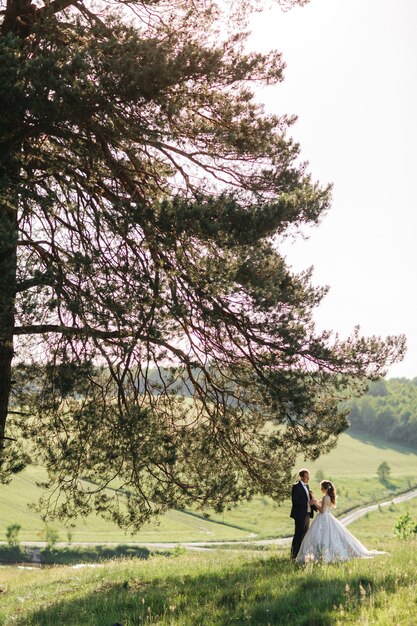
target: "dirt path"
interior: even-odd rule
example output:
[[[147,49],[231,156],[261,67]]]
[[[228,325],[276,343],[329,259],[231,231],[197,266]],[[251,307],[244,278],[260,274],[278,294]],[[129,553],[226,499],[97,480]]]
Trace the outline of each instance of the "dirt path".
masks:
[[[367,514],[368,512],[376,510],[380,507],[385,507],[394,504],[400,503],[417,497],[417,490],[412,490],[391,499],[391,500],[382,502],[377,504],[371,505],[358,509],[347,514],[338,519],[346,526],[352,523]]]

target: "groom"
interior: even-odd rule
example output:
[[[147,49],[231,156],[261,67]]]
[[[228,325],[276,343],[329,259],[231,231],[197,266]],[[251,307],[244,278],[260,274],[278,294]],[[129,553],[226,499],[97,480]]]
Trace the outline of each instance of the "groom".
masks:
[[[312,500],[313,496],[312,492],[309,488],[308,484],[309,476],[309,471],[304,468],[299,471],[299,481],[292,486],[292,506],[290,516],[295,520],[295,530],[291,548],[291,558],[295,559],[297,555],[304,537],[310,525],[310,520],[313,516],[315,511],[317,510]]]

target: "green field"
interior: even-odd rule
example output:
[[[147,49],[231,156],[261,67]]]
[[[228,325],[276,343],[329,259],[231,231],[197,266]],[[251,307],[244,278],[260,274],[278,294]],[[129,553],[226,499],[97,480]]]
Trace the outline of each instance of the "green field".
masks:
[[[271,546],[265,549],[215,550],[199,553],[174,553],[170,556],[150,555],[145,560],[134,558],[106,561],[84,568],[65,566],[20,569],[15,566],[0,566],[0,623],[4,626],[54,626],[60,623],[70,626],[109,626],[117,622],[127,626],[149,625],[162,626],[274,626],[339,626],[365,624],[374,626],[411,625],[416,623],[417,567],[417,539],[405,542],[394,538],[393,529],[400,515],[408,511],[417,524],[417,498],[401,504],[380,507],[348,527],[368,548],[386,550],[389,556],[326,565],[320,563],[297,566],[289,560],[288,549]],[[416,454],[402,448],[388,449],[376,440],[371,441],[351,433],[342,436],[338,449],[329,456],[310,465],[312,476],[320,469],[341,486],[339,510],[354,499],[367,498],[373,493],[382,496],[394,486],[404,486],[416,476]],[[224,515],[225,521],[239,523],[245,530],[240,531],[224,524],[205,521],[190,514],[171,511],[157,528],[147,528],[138,536],[165,535],[186,532],[188,536],[202,536],[211,527],[214,533],[230,534],[234,540],[247,536],[250,528],[267,533],[281,518],[288,521],[288,508],[275,506],[265,498],[260,498]],[[28,493],[34,497],[36,472],[31,468],[0,492],[3,519],[7,492],[11,500],[7,510],[27,524],[26,528],[40,523],[34,513],[25,513],[25,503]],[[104,537],[114,540],[123,534],[93,518],[85,529],[80,526],[76,533]],[[391,485],[381,485],[375,475],[376,466],[384,460],[392,467]]]
[[[378,542],[377,546],[389,551],[390,556],[327,565],[321,564],[298,566],[290,561],[286,552],[244,552],[215,550],[207,553],[191,553],[170,557],[155,556],[145,561],[135,559],[107,562],[93,568],[75,569],[69,566],[25,570],[10,566],[1,568],[0,599],[0,623],[4,626],[18,625],[23,626],[109,626],[117,622],[127,626],[149,625],[162,626],[274,626],[339,626],[363,624],[375,626],[410,625],[415,624],[417,552],[417,542],[406,544],[400,541]]]
[[[99,517],[91,516],[86,520],[80,520],[72,531],[72,541],[98,543],[110,542],[123,543],[128,541],[145,542],[173,541],[177,542],[226,540],[237,541],[246,539],[285,536],[291,534],[293,523],[289,516],[289,502],[278,505],[265,497],[259,497],[223,514],[211,514],[209,520],[194,512],[170,511],[160,520],[159,526],[155,523],[145,526],[139,534],[129,535]],[[319,497],[319,487],[315,475],[319,471],[334,481],[338,490],[338,506],[336,511],[338,515],[356,506],[381,500],[415,485],[417,480],[417,452],[400,445],[389,445],[385,441],[366,435],[350,432],[342,435],[336,449],[313,463],[307,463],[311,473],[310,485]],[[35,482],[44,476],[41,469],[32,467],[15,477],[11,484],[0,486],[0,540],[5,540],[6,527],[13,522],[23,525],[20,535],[22,541],[42,540],[44,525],[38,514],[28,509],[27,503],[36,501],[41,493]],[[387,484],[381,484],[376,475],[376,470],[381,461],[386,461],[392,469],[390,480]],[[67,530],[54,521],[51,525],[59,531],[60,539],[66,542]],[[304,461],[300,459],[300,465],[305,465]]]

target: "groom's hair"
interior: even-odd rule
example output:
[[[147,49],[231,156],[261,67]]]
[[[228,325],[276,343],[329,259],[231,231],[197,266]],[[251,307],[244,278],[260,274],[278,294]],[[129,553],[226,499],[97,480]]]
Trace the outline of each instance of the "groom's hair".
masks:
[[[301,478],[307,473],[309,473],[309,470],[305,468],[301,468],[303,469],[300,469],[299,473],[299,477]]]

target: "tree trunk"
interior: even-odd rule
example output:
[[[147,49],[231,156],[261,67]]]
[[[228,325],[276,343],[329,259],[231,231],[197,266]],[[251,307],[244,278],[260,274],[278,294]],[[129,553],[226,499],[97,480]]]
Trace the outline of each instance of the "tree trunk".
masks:
[[[0,133],[2,140],[0,144],[0,469],[3,465],[4,459],[3,455],[7,418],[10,399],[12,363],[14,352],[15,303],[17,274],[18,210],[19,204],[20,164],[21,140],[7,140],[7,138],[16,136],[16,128],[21,128],[23,124],[23,112],[19,107],[19,103],[10,98],[6,86],[0,106],[2,115]],[[29,0],[7,0],[3,21],[0,30],[0,38],[13,33],[20,39],[22,48],[24,39],[29,36],[37,14],[36,6]]]
[[[16,191],[19,171],[18,159],[10,159],[10,152],[8,161],[4,159],[0,173],[0,196],[1,200],[0,211],[0,468],[2,464],[2,453],[3,449],[11,386],[11,370],[13,355],[13,343],[15,312],[15,300],[17,261],[17,223],[18,195]]]

